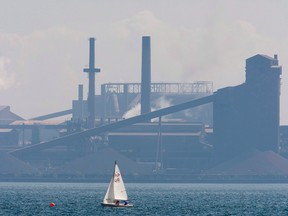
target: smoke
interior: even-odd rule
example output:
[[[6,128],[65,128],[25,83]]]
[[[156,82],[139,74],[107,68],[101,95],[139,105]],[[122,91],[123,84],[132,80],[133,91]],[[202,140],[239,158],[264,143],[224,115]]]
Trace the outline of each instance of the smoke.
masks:
[[[6,57],[0,57],[0,90],[4,90],[9,88],[14,82],[14,76],[8,73],[8,67],[10,63],[10,59]]]
[[[162,96],[153,101],[151,111],[156,111],[154,110],[162,109],[168,107],[169,107],[174,104],[172,104],[172,100],[170,99],[168,99],[164,96]],[[162,116],[161,119],[163,121],[167,120],[168,118],[169,120],[169,115],[165,115],[167,116]],[[153,122],[158,122],[159,120],[159,118],[155,118],[150,120]]]
[[[164,108],[168,107],[172,105],[172,100],[170,99],[168,99],[164,96],[162,96],[153,101],[153,104],[151,110],[153,111]]]
[[[77,94],[73,90],[77,84],[86,81],[86,74],[80,72],[84,64],[81,60],[87,52],[88,43],[86,38],[83,38],[81,34],[66,27],[59,26],[45,29],[37,30],[21,34],[4,33],[0,32],[0,45],[1,49],[0,58],[0,90],[2,90],[1,99],[1,103],[9,104],[13,106],[16,113],[26,118],[30,118],[48,113],[56,112],[60,110],[64,110],[71,107],[71,99]],[[37,98],[37,102],[35,104],[35,98]],[[81,52],[82,56],[77,55]]]
[[[151,111],[153,111],[167,107],[171,106],[172,105],[171,101],[173,101],[168,99],[164,96],[162,96],[153,101],[151,109]],[[141,103],[137,103],[137,104],[125,113],[124,112],[123,118],[126,119],[139,115],[140,115],[141,111]],[[153,122],[158,121],[158,118],[150,120]],[[163,121],[163,116],[162,119]]]
[[[108,82],[139,82],[141,66],[141,36],[146,35],[151,36],[152,82],[192,82],[200,80],[213,81],[216,90],[225,86],[241,84],[245,78],[245,59],[257,53],[270,54],[278,53],[282,65],[281,59],[287,59],[287,29],[281,27],[281,21],[285,20],[285,6],[279,7],[279,4],[263,3],[255,16],[253,8],[257,7],[258,3],[252,2],[249,11],[245,2],[223,1],[214,3],[203,1],[186,1],[182,4],[173,4],[173,0],[165,2],[165,10],[161,10],[163,5],[158,1],[153,2],[153,7],[148,7],[147,3],[137,3],[133,1],[125,9],[125,17],[122,10],[115,10],[105,3],[98,7],[93,5],[98,3],[85,4],[75,3],[78,7],[68,7],[66,11],[55,11],[50,3],[44,8],[43,4],[35,5],[36,9],[35,17],[25,16],[34,7],[17,7],[17,16],[15,16],[15,7],[8,6],[1,16],[6,17],[1,25],[0,40],[1,52],[11,57],[13,69],[17,74],[14,79],[21,84],[16,88],[11,88],[1,95],[7,99],[7,103],[14,105],[22,115],[33,116],[69,108],[71,101],[75,96],[77,83],[87,83],[87,75],[81,72],[88,61],[88,37],[95,36],[97,40],[96,45],[96,66],[101,68],[101,73],[97,74],[96,92],[100,92],[100,84]],[[0,90],[10,87],[13,83],[14,77],[7,73],[8,62],[0,58]],[[287,98],[287,86],[285,80],[287,76],[283,73],[282,98]],[[282,109],[285,113],[288,109],[288,104],[283,99],[285,105]],[[75,8],[83,16],[74,17]],[[95,20],[93,25],[84,25],[91,20]],[[35,98],[41,98],[41,102],[35,103]],[[116,5],[121,6],[120,1],[115,1]],[[86,13],[93,9],[97,13]],[[181,16],[171,16],[171,14],[181,14]],[[269,19],[265,14],[270,13]],[[287,120],[288,114],[283,115]],[[281,34],[278,33],[281,28]]]
[[[125,113],[124,112],[123,118],[126,119],[139,115],[140,115],[141,105],[142,104],[138,103],[137,104]]]

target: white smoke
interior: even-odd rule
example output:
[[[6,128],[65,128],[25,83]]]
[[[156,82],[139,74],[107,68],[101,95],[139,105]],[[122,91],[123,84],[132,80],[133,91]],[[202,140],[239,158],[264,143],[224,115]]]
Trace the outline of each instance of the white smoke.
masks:
[[[168,107],[172,105],[171,101],[172,103],[172,100],[170,99],[168,99],[164,96],[162,96],[153,101],[154,106],[150,109],[153,111],[164,108]]]
[[[172,105],[171,101],[173,101],[168,99],[164,96],[162,96],[153,101],[153,106],[151,107],[151,111],[153,111],[167,107],[171,106]],[[140,115],[141,111],[141,103],[137,103],[137,104],[125,113],[124,112],[123,118],[126,119],[139,115]],[[158,118],[157,118],[150,120],[153,122],[158,121]],[[163,121],[163,116],[162,119]]]
[[[7,89],[14,83],[14,76],[10,74],[9,75],[8,69],[7,69],[10,63],[10,59],[6,57],[0,57],[0,90]]]
[[[156,111],[154,110],[162,109],[168,107],[169,107],[174,104],[172,104],[172,100],[170,99],[168,99],[164,96],[162,96],[153,101],[153,105],[154,105],[151,109],[151,111]],[[170,118],[168,116],[167,114],[166,116],[162,116],[161,118],[162,122],[164,119],[164,121]],[[153,122],[158,122],[159,120],[159,118],[155,118],[150,120]]]
[[[123,118],[126,119],[139,115],[140,115],[141,105],[142,104],[138,103],[137,104],[125,113],[124,112]]]

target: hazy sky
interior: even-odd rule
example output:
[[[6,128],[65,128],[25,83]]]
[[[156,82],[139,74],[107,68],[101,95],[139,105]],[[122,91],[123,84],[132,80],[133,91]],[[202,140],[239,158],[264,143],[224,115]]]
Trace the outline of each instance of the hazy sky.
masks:
[[[278,54],[279,63],[283,66],[281,93],[281,124],[288,124],[288,76],[286,70],[288,63],[288,30],[286,23],[288,19],[288,0],[216,0],[104,0],[48,0],[44,1],[34,0],[16,0],[10,1],[0,0],[0,105],[10,105],[13,112],[25,118],[29,118],[68,109],[72,107],[72,100],[77,98],[78,84],[84,84],[85,99],[87,97],[88,81],[87,76],[82,69],[88,65],[89,37],[96,37],[96,66],[102,69],[96,76],[97,95],[101,84],[109,82],[140,82],[141,73],[141,38],[145,35],[151,36],[152,60],[152,82],[178,82],[213,81],[214,85],[214,91],[222,87],[238,85],[245,81],[245,59],[260,53],[271,56]]]

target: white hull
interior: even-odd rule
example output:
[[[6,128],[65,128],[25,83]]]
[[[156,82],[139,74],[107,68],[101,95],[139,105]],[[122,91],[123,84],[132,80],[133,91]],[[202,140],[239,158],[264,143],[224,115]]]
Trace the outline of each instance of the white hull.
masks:
[[[117,205],[114,203],[103,203],[102,201],[101,205],[104,207],[133,207],[133,204],[129,204],[129,203],[126,205],[122,204],[122,203],[118,205]]]

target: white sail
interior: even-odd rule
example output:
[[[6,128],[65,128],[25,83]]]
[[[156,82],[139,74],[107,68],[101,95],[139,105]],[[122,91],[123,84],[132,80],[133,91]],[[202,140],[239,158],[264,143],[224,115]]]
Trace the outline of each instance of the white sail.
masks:
[[[107,190],[107,191],[103,200],[103,203],[110,203],[114,202],[115,198],[114,200],[114,191],[113,180],[114,180],[112,176],[110,183],[109,182],[109,186]]]
[[[103,203],[114,203],[116,199],[117,200],[128,200],[128,197],[126,191],[121,173],[119,168],[116,162],[115,161],[114,171],[113,175],[111,179],[110,183],[104,198],[103,201]]]
[[[114,180],[114,195],[115,199],[120,200],[128,200],[128,198],[124,184],[122,176],[120,172],[120,170],[117,164],[115,163]]]

